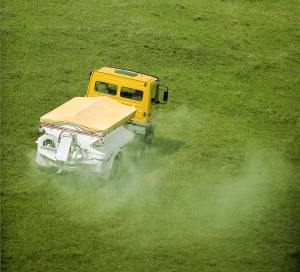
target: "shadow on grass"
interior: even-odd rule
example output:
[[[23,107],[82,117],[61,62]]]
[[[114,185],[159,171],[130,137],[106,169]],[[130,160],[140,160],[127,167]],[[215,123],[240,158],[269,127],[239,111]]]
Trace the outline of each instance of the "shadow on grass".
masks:
[[[156,150],[158,155],[162,156],[167,155],[169,155],[178,152],[185,144],[184,142],[179,140],[168,139],[161,137],[157,137],[159,138],[155,138],[155,142],[154,147]]]
[[[163,138],[164,137],[158,137],[160,138],[155,138],[155,141],[152,147],[148,149],[144,153],[140,158],[131,158],[134,163],[137,171],[146,175],[151,172],[160,167],[159,162],[160,158],[162,158],[165,156],[171,155],[178,152],[185,144],[183,141],[176,140]]]

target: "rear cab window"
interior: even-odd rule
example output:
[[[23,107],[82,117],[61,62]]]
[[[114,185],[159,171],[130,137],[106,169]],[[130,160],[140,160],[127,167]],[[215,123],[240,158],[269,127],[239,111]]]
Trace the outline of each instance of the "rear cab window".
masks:
[[[132,100],[141,102],[143,100],[144,92],[141,90],[139,90],[131,88],[125,87],[121,87],[120,96],[120,97]]]
[[[94,90],[95,92],[105,94],[116,96],[117,92],[118,86],[114,84],[108,83],[101,81],[96,81],[95,83]]]

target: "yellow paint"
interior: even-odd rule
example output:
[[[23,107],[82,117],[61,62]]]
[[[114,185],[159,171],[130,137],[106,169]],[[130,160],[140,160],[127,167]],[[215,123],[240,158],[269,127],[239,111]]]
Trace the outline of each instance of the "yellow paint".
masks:
[[[41,123],[47,123],[53,125],[66,124],[75,125],[89,131],[98,132],[105,134],[109,133],[123,123],[131,119],[135,115],[136,109],[134,108],[123,105],[110,98],[102,96],[103,97],[92,97],[88,98],[84,97],[76,97],[41,117],[40,119]]]
[[[158,87],[158,78],[152,76],[125,70],[107,67],[104,67],[100,69],[93,71],[91,75],[86,96],[91,97],[107,96],[116,100],[126,105],[134,106],[136,109],[136,114],[131,120],[144,123],[153,122],[155,121],[158,109],[158,104],[151,102],[151,98],[154,98]]]

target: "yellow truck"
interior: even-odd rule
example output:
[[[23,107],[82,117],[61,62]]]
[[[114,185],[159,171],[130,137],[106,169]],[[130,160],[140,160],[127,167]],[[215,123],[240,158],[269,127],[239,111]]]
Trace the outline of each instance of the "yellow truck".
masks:
[[[39,165],[47,167],[56,167],[59,173],[63,170],[73,170],[98,172],[100,177],[107,179],[115,179],[119,177],[127,151],[132,155],[139,156],[145,147],[152,144],[155,132],[159,104],[167,103],[168,97],[168,88],[160,84],[157,77],[122,69],[104,67],[91,73],[88,88],[85,97],[76,97],[50,112],[40,117],[40,125],[38,129],[43,135],[38,138],[36,161]]]

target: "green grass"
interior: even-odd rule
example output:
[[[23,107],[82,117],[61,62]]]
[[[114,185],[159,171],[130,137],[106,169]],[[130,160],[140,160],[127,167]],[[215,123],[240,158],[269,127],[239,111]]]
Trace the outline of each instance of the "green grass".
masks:
[[[236,1],[232,0],[200,1],[83,1],[76,3],[69,1],[5,1],[1,2],[1,248],[1,267],[3,271],[282,271],[300,271],[299,185],[300,177],[300,94],[299,1]],[[113,183],[101,181],[87,173],[77,175],[64,173],[60,175],[38,168],[34,161],[39,117],[75,96],[85,96],[90,71],[102,66],[114,66],[155,75],[170,89],[169,104],[162,107],[159,112],[155,145],[147,157],[137,162],[128,161],[129,175],[119,182]]]

